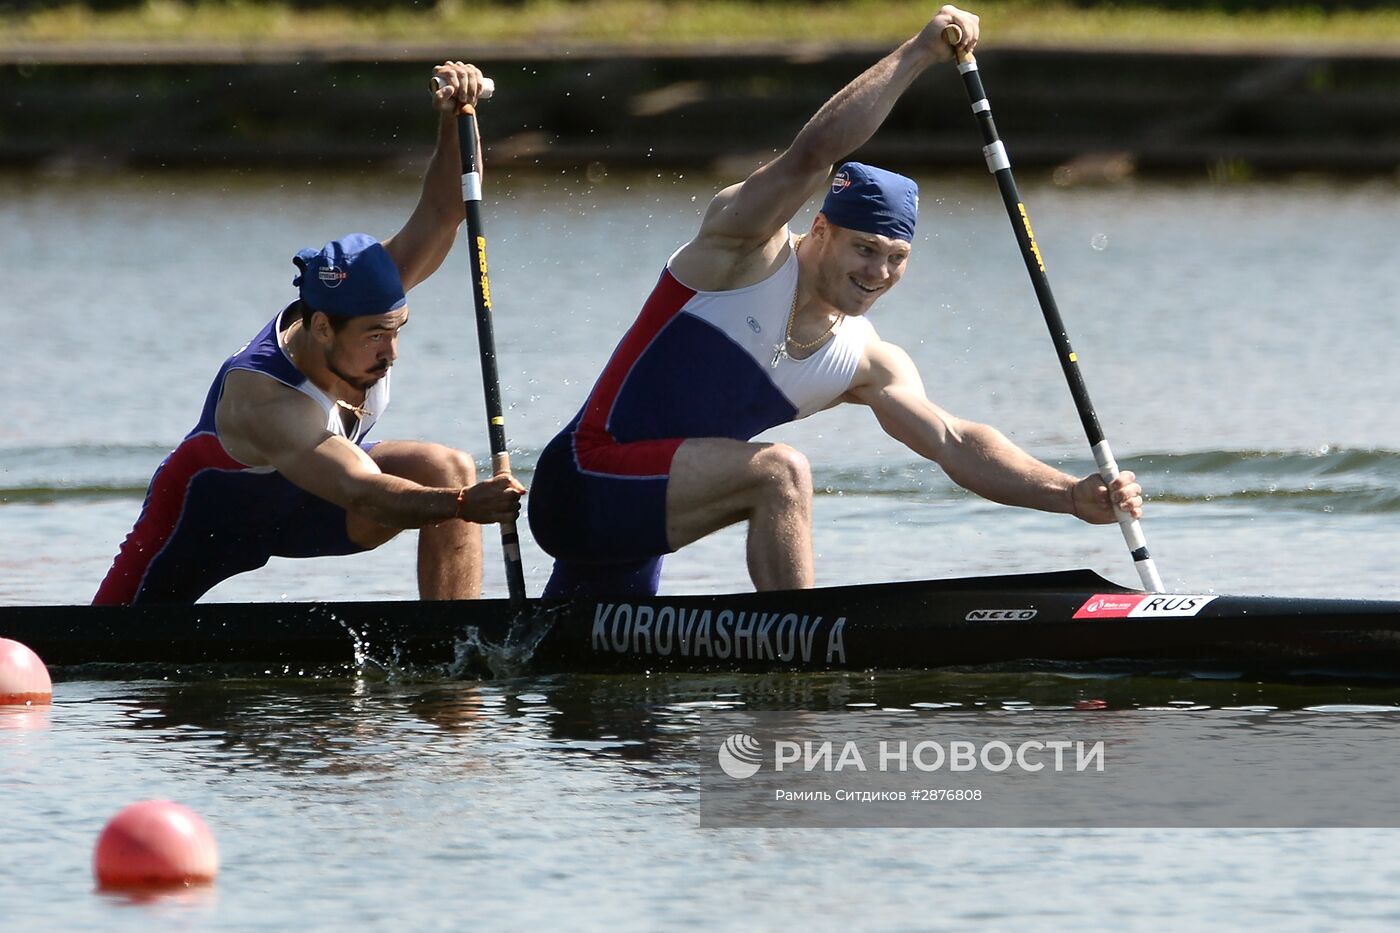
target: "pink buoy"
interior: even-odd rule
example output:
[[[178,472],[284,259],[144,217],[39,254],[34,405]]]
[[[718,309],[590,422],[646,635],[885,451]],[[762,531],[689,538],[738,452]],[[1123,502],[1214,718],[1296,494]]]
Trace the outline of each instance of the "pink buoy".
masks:
[[[13,640],[0,638],[0,705],[50,704],[52,700],[52,683],[48,670],[38,656],[24,644]]]
[[[211,833],[198,814],[179,804],[161,799],[130,804],[112,818],[99,837],[94,856],[94,872],[99,885],[104,888],[159,887],[212,882],[218,870],[217,846]]]

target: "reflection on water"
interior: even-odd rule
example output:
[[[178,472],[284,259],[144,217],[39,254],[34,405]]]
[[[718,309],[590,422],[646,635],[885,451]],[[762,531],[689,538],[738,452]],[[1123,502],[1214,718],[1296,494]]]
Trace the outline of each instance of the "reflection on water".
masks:
[[[1337,686],[1020,674],[912,673],[872,674],[599,676],[568,675],[486,683],[390,682],[355,679],[214,680],[185,684],[139,683],[117,688],[104,684],[89,702],[109,708],[107,725],[182,747],[209,766],[265,769],[282,773],[373,774],[418,767],[422,755],[469,754],[482,734],[527,740],[555,753],[593,755],[603,760],[650,761],[670,758],[711,714],[732,710],[880,713],[926,717],[1030,715],[1076,711],[1099,716],[1220,711],[1240,714],[1239,723],[1265,722],[1271,714],[1302,712],[1336,716],[1400,713],[1395,686],[1345,687],[1348,703],[1336,703]]]
[[[99,888],[96,893],[103,900],[118,908],[142,907],[144,917],[172,919],[177,917],[188,920],[192,913],[210,915],[220,902],[217,882],[186,885],[145,888],[105,889]]]
[[[1165,734],[1248,759],[1252,736],[1288,740],[1311,769],[1306,752],[1326,736],[1395,746],[1397,689],[1034,675],[888,674],[532,678],[481,683],[361,678],[61,684],[45,729],[0,732],[0,770],[10,862],[0,876],[0,901],[40,928],[107,928],[130,912],[143,923],[210,924],[242,930],[360,924],[390,917],[407,928],[433,928],[445,917],[491,927],[557,925],[563,917],[610,926],[648,915],[699,927],[776,926],[834,897],[842,927],[901,927],[934,897],[950,922],[1011,924],[1029,904],[1074,898],[1076,924],[1103,925],[1143,908],[1204,923],[1246,896],[1230,885],[1203,880],[1185,905],[1171,877],[1240,859],[1288,885],[1313,876],[1318,896],[1297,909],[1325,927],[1340,889],[1389,897],[1360,879],[1365,866],[1396,858],[1394,838],[1379,835],[1344,846],[1327,835],[1134,832],[943,830],[936,834],[698,830],[697,761],[720,721],[739,712],[784,710],[835,717],[870,735],[895,722],[995,738],[1026,730],[1079,728],[1108,735],[1130,755],[1144,736]],[[92,893],[89,857],[100,826],[122,805],[155,796],[175,799],[201,813],[219,841],[223,866],[216,887],[141,904]],[[1108,860],[1115,865],[1112,885],[1061,869]],[[1316,876],[1319,858],[1339,873],[1330,881]],[[1348,916],[1375,917],[1376,911],[1353,903]],[[1104,709],[1077,711],[1085,700],[1100,700]]]
[[[44,729],[49,726],[51,717],[51,708],[47,705],[36,706],[32,705],[10,705],[0,704],[0,731],[22,731]]]

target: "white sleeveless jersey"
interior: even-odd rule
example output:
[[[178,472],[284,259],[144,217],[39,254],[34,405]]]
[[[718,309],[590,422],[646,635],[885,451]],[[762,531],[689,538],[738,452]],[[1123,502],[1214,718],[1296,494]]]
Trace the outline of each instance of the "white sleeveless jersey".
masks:
[[[578,417],[564,432],[576,435],[574,447],[581,466],[589,468],[590,451],[598,447],[646,440],[721,437],[747,440],[772,427],[808,416],[830,405],[850,388],[865,344],[874,337],[874,328],[862,317],[846,317],[832,338],[807,359],[775,358],[785,341],[787,323],[798,281],[799,264],[792,252],[782,266],[766,280],[744,288],[713,292],[690,289],[666,267],[638,317],[614,352]],[[650,462],[637,470],[656,469]]]
[[[853,379],[864,347],[874,335],[874,328],[864,316],[847,316],[840,322],[831,338],[807,358],[796,360],[781,352],[786,340],[787,328],[798,283],[799,264],[794,249],[782,267],[767,279],[747,288],[718,292],[697,291],[682,310],[706,322],[737,344],[796,410],[792,420],[801,419],[823,409],[847,391]]]

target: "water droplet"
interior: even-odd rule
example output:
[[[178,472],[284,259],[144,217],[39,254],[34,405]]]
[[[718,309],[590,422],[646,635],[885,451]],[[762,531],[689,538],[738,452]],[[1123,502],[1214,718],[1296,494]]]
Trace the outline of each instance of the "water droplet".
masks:
[[[1094,235],[1091,239],[1091,247],[1097,251],[1102,251],[1106,249],[1108,244],[1108,238],[1106,234],[1100,233]]]

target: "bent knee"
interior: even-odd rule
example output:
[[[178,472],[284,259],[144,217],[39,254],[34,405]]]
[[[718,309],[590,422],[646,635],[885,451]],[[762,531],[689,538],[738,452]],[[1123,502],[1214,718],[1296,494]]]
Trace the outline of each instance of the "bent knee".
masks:
[[[474,484],[478,479],[474,460],[469,453],[440,445],[431,445],[432,451],[429,457],[429,469],[433,470],[442,478],[440,482],[424,485],[465,486]]]
[[[374,458],[384,472],[403,477],[425,486],[442,487],[466,486],[476,483],[476,468],[473,458],[466,452],[435,443],[419,443],[406,450],[394,451],[392,455],[383,459]]]
[[[812,489],[811,468],[809,460],[803,453],[788,445],[777,443],[766,447],[760,452],[755,461],[766,484],[788,495],[810,497]]]

